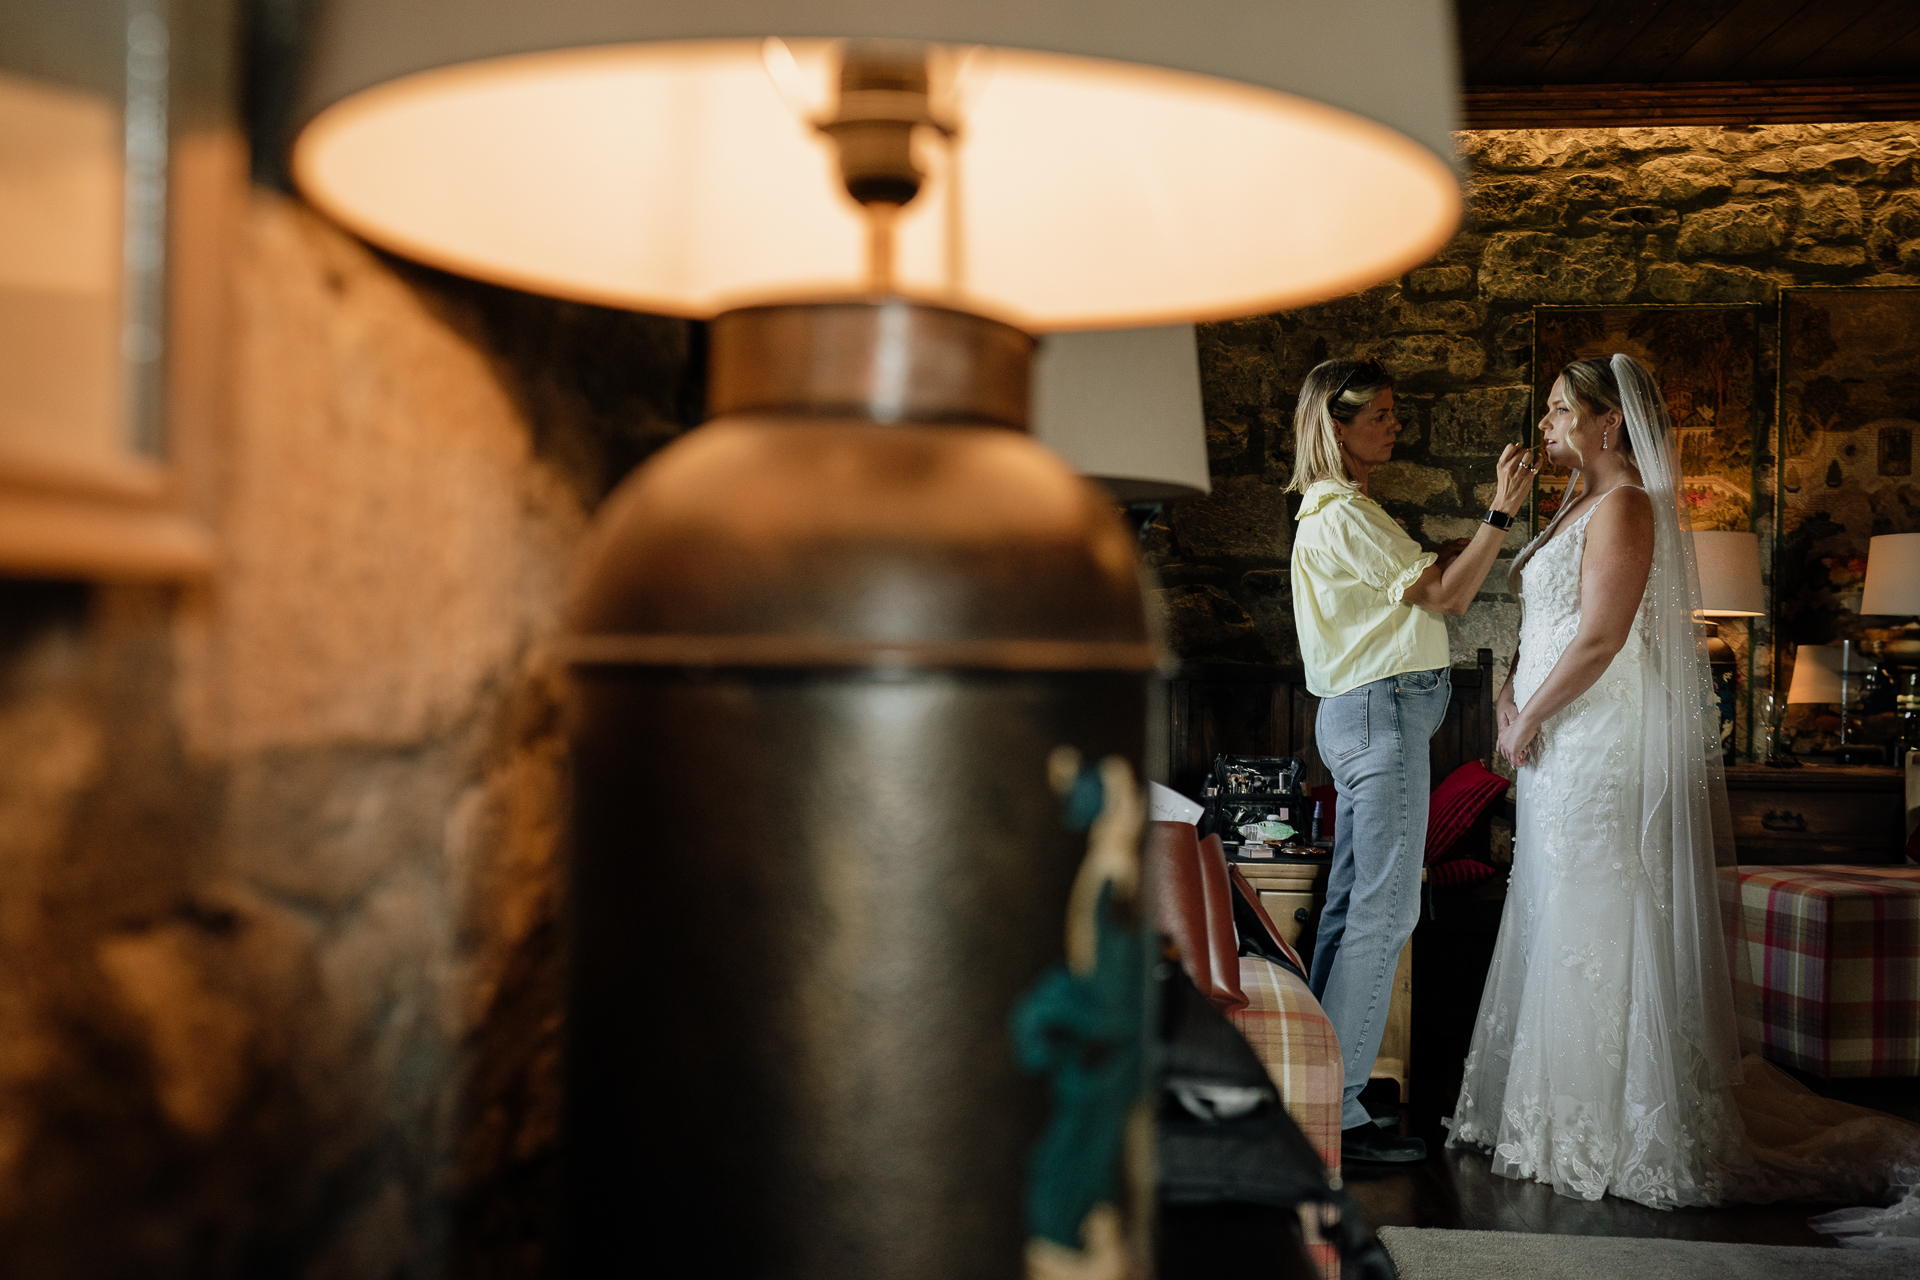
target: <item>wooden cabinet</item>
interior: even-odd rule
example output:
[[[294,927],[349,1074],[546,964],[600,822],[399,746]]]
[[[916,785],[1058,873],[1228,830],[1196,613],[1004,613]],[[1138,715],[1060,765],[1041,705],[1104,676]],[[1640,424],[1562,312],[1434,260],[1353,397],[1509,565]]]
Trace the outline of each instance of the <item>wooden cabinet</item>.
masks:
[[[1783,865],[1818,863],[1884,864],[1905,862],[1905,779],[1903,770],[1890,767],[1805,766],[1781,769],[1760,765],[1735,765],[1726,770],[1729,802],[1738,857],[1742,864]]]
[[[1288,859],[1268,863],[1252,861],[1234,863],[1252,885],[1276,928],[1300,954],[1304,964],[1311,966],[1321,910],[1324,906],[1330,858],[1312,860]],[[1386,1022],[1371,1078],[1395,1080],[1403,1104],[1409,1100],[1411,1052],[1411,978],[1412,944],[1409,940],[1398,960]]]

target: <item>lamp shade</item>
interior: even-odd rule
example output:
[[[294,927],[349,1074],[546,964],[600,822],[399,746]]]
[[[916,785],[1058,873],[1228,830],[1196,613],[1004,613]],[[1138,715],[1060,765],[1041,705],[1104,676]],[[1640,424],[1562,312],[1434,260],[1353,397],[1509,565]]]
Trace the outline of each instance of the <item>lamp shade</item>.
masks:
[[[1860,611],[1869,615],[1920,615],[1920,532],[1876,536],[1870,539],[1867,571]]]
[[[1067,460],[1079,472],[1104,484],[1121,503],[1166,502],[1203,495],[1210,490],[1197,352],[1192,325],[1148,329],[1050,335],[1041,345],[1034,365],[1031,427],[1037,439]]]
[[[1766,612],[1757,536],[1750,532],[1718,531],[1700,531],[1692,534],[1701,590],[1702,606],[1698,613],[1704,617],[1763,617]]]
[[[839,183],[831,143],[813,126],[831,102],[837,38],[886,38],[933,43],[931,103],[958,127],[950,145],[922,128],[918,147],[928,182],[897,220],[894,283],[901,292],[997,317],[1031,331],[1148,326],[1269,311],[1362,288],[1426,259],[1452,235],[1461,210],[1450,136],[1458,109],[1451,5],[1445,0],[1188,0],[1117,0],[1092,8],[1059,0],[552,0],[333,0],[318,5],[292,163],[301,191],[338,220],[381,246],[452,271],[553,295],[672,314],[703,317],[746,303],[863,289],[864,224]]]
[[[1871,664],[1839,645],[1799,645],[1797,649],[1791,681],[1786,699],[1788,703],[1839,703],[1843,701],[1842,677],[1843,669],[1850,674],[1859,674],[1868,670]]]
[[[1842,700],[1840,681],[1841,652],[1836,647],[1820,645],[1801,645],[1797,647],[1793,672],[1787,695],[1787,703],[1836,703]]]

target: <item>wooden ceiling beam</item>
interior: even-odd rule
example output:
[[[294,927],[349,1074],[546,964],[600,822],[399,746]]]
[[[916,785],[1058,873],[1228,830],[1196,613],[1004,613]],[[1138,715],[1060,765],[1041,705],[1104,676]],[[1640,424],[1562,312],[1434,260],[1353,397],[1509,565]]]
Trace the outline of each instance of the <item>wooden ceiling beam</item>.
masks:
[[[1560,85],[1469,85],[1464,91],[1463,129],[1493,129],[1691,125],[1743,125],[1908,120],[1920,120],[1920,80],[1900,79],[1729,81]]]

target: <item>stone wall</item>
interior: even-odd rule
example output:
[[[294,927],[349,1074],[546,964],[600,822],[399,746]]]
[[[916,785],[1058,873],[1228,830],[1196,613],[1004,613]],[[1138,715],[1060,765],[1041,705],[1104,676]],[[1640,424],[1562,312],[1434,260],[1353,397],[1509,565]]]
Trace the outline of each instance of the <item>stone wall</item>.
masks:
[[[556,926],[565,783],[557,676],[542,647],[558,624],[574,549],[592,509],[616,478],[698,412],[688,326],[498,291],[382,259],[287,198],[256,191],[236,246],[231,415],[211,451],[222,565],[214,582],[192,591],[0,581],[0,986],[0,1275],[45,1277],[514,1277],[544,1274],[558,1091],[559,986]]]
[[[1781,286],[1821,284],[1920,284],[1920,139],[1907,123],[1480,132],[1459,135],[1469,204],[1462,229],[1432,261],[1366,292],[1300,310],[1201,327],[1200,344],[1214,492],[1209,498],[1175,508],[1152,529],[1150,547],[1171,646],[1185,661],[1297,662],[1288,573],[1292,408],[1305,371],[1328,356],[1378,355],[1401,381],[1396,398],[1405,429],[1392,462],[1378,470],[1370,487],[1392,516],[1429,548],[1472,531],[1490,492],[1494,461],[1503,443],[1524,439],[1530,422],[1532,308],[1537,304],[1760,303],[1762,468],[1754,518],[1765,537],[1772,514],[1773,305]],[[1471,664],[1475,647],[1492,646],[1503,671],[1519,615],[1502,564],[1466,618],[1450,621],[1456,663]]]

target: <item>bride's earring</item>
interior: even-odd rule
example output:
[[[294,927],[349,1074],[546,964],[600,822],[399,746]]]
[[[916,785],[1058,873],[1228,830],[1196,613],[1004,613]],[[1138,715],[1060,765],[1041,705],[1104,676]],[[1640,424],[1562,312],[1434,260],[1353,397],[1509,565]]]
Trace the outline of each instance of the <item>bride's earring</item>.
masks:
[[[1602,443],[1602,451],[1610,449],[1609,438],[1609,433],[1603,428]]]

